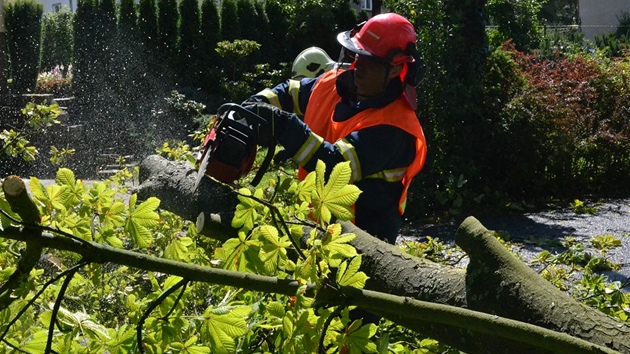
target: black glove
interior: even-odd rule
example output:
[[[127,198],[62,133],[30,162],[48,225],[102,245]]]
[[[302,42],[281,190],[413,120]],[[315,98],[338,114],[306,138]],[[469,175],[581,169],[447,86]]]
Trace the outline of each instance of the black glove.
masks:
[[[255,120],[251,117],[247,117],[249,123],[254,127],[258,126],[258,144],[261,146],[269,146],[273,140],[281,135],[287,127],[289,120],[295,115],[269,104],[262,103],[247,102],[243,104],[244,108],[263,118],[266,122],[262,122],[258,120],[250,121],[251,120]]]

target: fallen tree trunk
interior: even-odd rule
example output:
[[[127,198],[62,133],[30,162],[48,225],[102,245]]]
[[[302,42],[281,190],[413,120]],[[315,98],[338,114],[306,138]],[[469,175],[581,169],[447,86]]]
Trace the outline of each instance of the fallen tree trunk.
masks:
[[[471,259],[469,270],[445,266],[407,255],[396,247],[383,242],[348,223],[342,223],[343,230],[358,235],[351,244],[363,255],[362,270],[371,278],[366,285],[366,289],[432,302],[468,308],[544,327],[623,352],[630,352],[630,326],[589,307],[582,305],[548,283],[524,263],[505,250],[485,227],[471,217],[462,224],[457,233],[456,241],[468,254]],[[161,206],[193,221],[201,214],[198,230],[222,241],[236,234],[230,228],[230,212],[236,205],[234,200],[226,196],[231,189],[205,178],[198,192],[194,192],[194,170],[191,164],[178,164],[159,157],[150,157],[150,163],[143,162],[140,167],[143,175],[148,177],[144,179],[138,190],[140,197],[156,196],[161,200]],[[433,323],[418,320],[407,324],[409,328],[467,351],[499,353],[526,353],[532,350],[526,346],[516,347],[499,341],[490,346],[492,339],[448,326],[437,326]],[[213,199],[214,194],[223,198],[221,202]],[[371,309],[378,315],[377,309]]]

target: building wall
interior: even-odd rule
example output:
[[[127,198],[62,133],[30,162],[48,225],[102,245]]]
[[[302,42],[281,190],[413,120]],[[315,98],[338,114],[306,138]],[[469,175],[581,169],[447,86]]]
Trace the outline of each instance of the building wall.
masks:
[[[580,27],[586,39],[594,40],[595,35],[600,35],[609,32],[615,31],[619,23],[617,18],[623,11],[630,12],[630,0],[578,0]]]
[[[44,6],[44,13],[52,12],[56,12],[56,8],[60,8],[62,6],[68,7],[73,11],[77,10],[76,9],[76,2],[79,0],[39,0]]]

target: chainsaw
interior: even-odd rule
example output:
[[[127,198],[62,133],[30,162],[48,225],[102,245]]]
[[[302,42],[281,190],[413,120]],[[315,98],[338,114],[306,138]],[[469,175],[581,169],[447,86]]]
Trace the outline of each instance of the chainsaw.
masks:
[[[218,110],[213,127],[204,139],[201,149],[197,157],[197,162],[200,163],[194,188],[197,189],[205,175],[209,176],[219,181],[230,184],[247,174],[252,168],[257,152],[258,125],[267,123],[265,119],[239,105],[232,103],[221,105]],[[251,183],[254,187],[259,183],[270,164],[274,154],[276,142],[272,141],[264,160]]]

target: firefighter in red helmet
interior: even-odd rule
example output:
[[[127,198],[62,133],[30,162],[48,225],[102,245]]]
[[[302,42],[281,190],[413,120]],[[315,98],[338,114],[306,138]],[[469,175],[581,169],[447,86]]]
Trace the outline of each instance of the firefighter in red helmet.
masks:
[[[246,101],[245,106],[270,121],[270,126],[261,130],[265,135],[273,134],[284,148],[284,157],[292,159],[300,165],[299,177],[304,178],[308,171],[313,171],[318,160],[325,162],[329,173],[338,162],[349,161],[352,169],[352,181],[362,192],[355,205],[355,224],[366,232],[390,243],[395,243],[402,221],[402,215],[405,209],[408,188],[414,176],[422,169],[426,154],[426,144],[422,129],[415,113],[415,97],[413,89],[420,79],[420,59],[416,50],[416,36],[414,27],[406,18],[393,13],[378,15],[350,30],[339,34],[337,39],[343,48],[339,62],[351,62],[350,69],[330,70],[315,78],[305,78],[299,81],[290,80],[273,88],[263,90]]]

